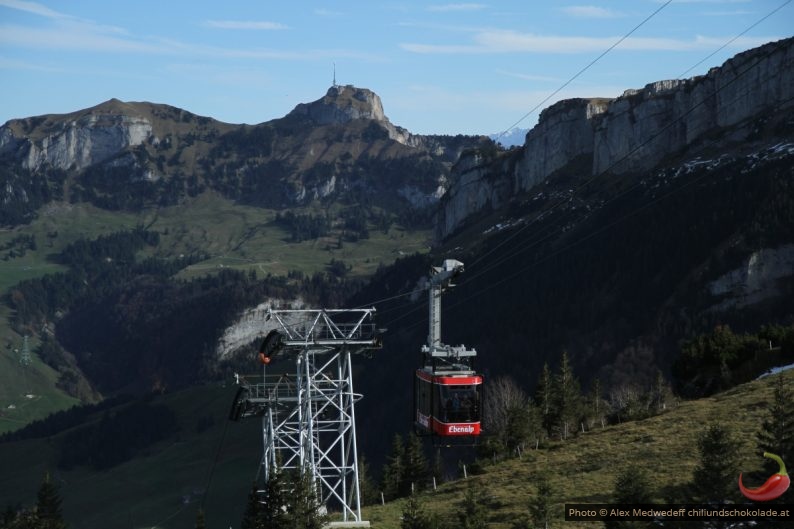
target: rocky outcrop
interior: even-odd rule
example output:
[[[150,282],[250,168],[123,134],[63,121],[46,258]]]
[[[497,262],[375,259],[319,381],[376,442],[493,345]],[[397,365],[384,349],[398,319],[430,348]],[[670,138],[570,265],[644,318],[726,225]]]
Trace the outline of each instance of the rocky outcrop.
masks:
[[[515,170],[515,187],[516,191],[530,189],[555,171],[562,168],[575,158],[583,154],[591,155],[593,151],[594,137],[594,129],[597,122],[596,118],[602,115],[607,109],[609,99],[572,99],[559,102],[543,111],[540,115],[538,124],[527,134],[522,158]]]
[[[783,295],[784,291],[781,287],[781,281],[794,277],[794,245],[789,244],[774,248],[767,248],[754,252],[744,261],[740,267],[725,274],[707,285],[707,289],[711,295],[720,298],[719,302],[710,309],[714,311],[722,311],[749,306],[771,298]]]
[[[369,119],[386,123],[387,119],[384,113],[380,97],[370,90],[349,85],[342,86],[334,85],[329,89],[324,97],[311,103],[302,103],[296,106],[290,115],[304,116],[319,125],[344,124],[356,119]]]
[[[473,212],[496,209],[500,208],[509,200],[513,190],[511,183],[508,179],[499,176],[503,174],[510,174],[515,170],[510,167],[512,160],[508,158],[500,163],[490,159],[485,158],[477,152],[470,152],[463,155],[453,169],[455,177],[455,184],[449,188],[442,198],[442,204],[438,211],[435,222],[436,239],[442,239],[448,234],[453,232]]]
[[[536,126],[528,134],[520,154],[506,154],[518,158],[513,170],[498,176],[472,173],[463,166],[451,175],[451,187],[442,202],[436,236],[443,238],[459,228],[466,218],[484,209],[496,207],[501,195],[497,191],[509,183],[515,193],[528,191],[559,170],[570,170],[574,176],[590,176],[606,172],[617,174],[650,170],[669,156],[678,155],[689,146],[718,131],[733,130],[733,136],[723,140],[742,142],[752,131],[752,120],[768,112],[791,112],[794,107],[794,37],[739,54],[706,75],[685,80],[672,80],[652,83],[639,90],[628,90],[617,99],[577,99],[562,101],[543,111]]]
[[[89,114],[62,124],[40,139],[17,138],[10,128],[3,128],[0,134],[0,152],[27,150],[22,159],[22,167],[35,171],[46,165],[60,169],[75,169],[80,170],[113,157],[125,149],[139,145],[148,140],[152,134],[152,124],[145,118],[121,114]]]
[[[264,302],[243,312],[233,324],[225,329],[216,347],[216,358],[220,360],[225,358],[239,349],[248,345],[259,338],[263,338],[272,330],[281,328],[276,321],[268,319],[268,311],[273,308],[287,307],[298,309],[305,307],[303,301],[299,299],[289,301],[274,299],[269,299]],[[292,322],[284,320],[288,323]]]

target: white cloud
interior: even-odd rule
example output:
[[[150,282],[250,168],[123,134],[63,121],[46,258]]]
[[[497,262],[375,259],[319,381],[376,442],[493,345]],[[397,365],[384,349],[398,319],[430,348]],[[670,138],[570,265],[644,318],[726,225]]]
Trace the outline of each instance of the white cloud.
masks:
[[[454,4],[432,5],[427,7],[427,11],[440,12],[463,11],[473,11],[485,9],[488,6],[484,4],[472,3],[456,3]]]
[[[46,65],[35,64],[24,61],[5,58],[0,56],[0,69],[17,70],[25,70],[52,73],[65,73],[67,70],[61,67],[57,67]]]
[[[49,18],[70,18],[70,16],[53,10],[39,3],[20,0],[0,0],[0,6],[27,12]]]
[[[78,29],[83,25],[75,25],[68,28],[50,29],[6,25],[0,27],[0,43],[20,47],[59,50],[87,50],[108,53],[119,52],[162,53],[168,51],[162,45],[134,40],[123,36],[110,35],[94,28],[88,28]]]
[[[476,54],[499,53],[570,53],[597,52],[608,48],[618,41],[620,37],[552,36],[518,32],[510,30],[488,30],[479,32],[474,37],[472,43],[462,44],[434,44],[402,43],[401,48],[407,51],[424,54]],[[724,44],[728,37],[708,37],[698,36],[690,40],[668,38],[630,37],[622,41],[616,49],[638,51],[677,51],[708,50]],[[743,37],[732,42],[731,47],[735,49],[745,49],[758,46],[781,37]]]
[[[562,11],[571,16],[582,18],[606,19],[617,18],[625,16],[623,13],[611,10],[606,8],[594,6],[570,6],[562,9]]]
[[[279,23],[268,21],[244,21],[222,20],[209,20],[205,22],[205,26],[222,29],[243,30],[281,30],[288,29],[288,26]]]
[[[60,52],[69,51],[86,51],[94,53],[123,53],[224,58],[237,58],[257,60],[312,60],[332,58],[343,58],[374,62],[384,60],[381,56],[366,51],[325,48],[321,49],[287,50],[260,48],[228,48],[183,42],[178,40],[154,37],[141,38],[130,35],[123,29],[70,20],[68,23],[59,22],[58,27],[46,28],[12,25],[0,25],[0,45],[37,49],[46,49]]]
[[[495,73],[506,76],[530,81],[551,82],[559,83],[563,81],[562,79],[554,77],[546,76],[534,75],[521,73],[508,71],[497,69]]]

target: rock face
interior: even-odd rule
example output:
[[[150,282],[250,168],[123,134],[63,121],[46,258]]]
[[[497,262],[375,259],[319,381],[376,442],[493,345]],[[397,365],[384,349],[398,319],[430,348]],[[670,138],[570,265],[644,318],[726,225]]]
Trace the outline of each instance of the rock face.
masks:
[[[573,159],[581,155],[592,155],[594,142],[594,128],[597,122],[595,118],[606,112],[609,99],[573,99],[559,102],[544,110],[540,115],[538,124],[527,135],[522,158],[516,168],[515,179],[515,190],[530,189],[542,181],[549,175],[568,164]]]
[[[17,137],[11,127],[3,127],[0,133],[0,154],[26,147],[27,151],[22,158],[22,167],[35,171],[46,165],[60,169],[72,169],[81,170],[91,165],[103,162],[128,148],[138,146],[152,137],[152,125],[149,120],[131,113],[120,112],[114,108],[124,104],[116,100],[112,100],[97,107],[94,112],[54,123],[43,137],[33,138]]]
[[[723,130],[739,130],[733,141],[742,141],[751,131],[750,121],[767,112],[791,112],[794,107],[794,37],[739,54],[718,68],[713,68],[707,75],[685,80],[672,80],[652,83],[639,90],[628,90],[617,99],[577,99],[562,101],[543,111],[536,126],[528,133],[522,150],[507,154],[515,160],[511,171],[496,175],[494,170],[472,173],[467,164],[458,164],[458,170],[451,175],[451,186],[442,202],[436,237],[444,238],[458,228],[468,216],[489,208],[495,208],[505,199],[504,188],[511,188],[513,193],[524,192],[543,182],[556,171],[564,169],[583,177],[608,172],[616,174],[644,171],[655,167],[666,158],[679,153],[688,146],[713,133]]]
[[[288,300],[269,299],[257,306],[247,310],[239,317],[237,321],[224,330],[223,334],[218,343],[215,351],[217,360],[223,359],[237,350],[260,338],[264,338],[271,330],[278,329],[279,325],[274,321],[268,321],[267,316],[270,308],[288,307],[299,309],[305,307],[301,299]]]
[[[508,179],[499,177],[500,174],[511,174],[515,171],[508,166],[513,161],[509,159],[502,164],[495,165],[477,153],[471,152],[463,155],[453,169],[456,180],[455,185],[451,186],[442,198],[442,206],[438,211],[435,222],[437,238],[441,239],[446,235],[453,232],[473,212],[478,212],[488,209],[497,209],[503,206],[513,193],[512,183]]]
[[[305,116],[318,125],[344,124],[356,119],[367,119],[386,122],[387,118],[384,114],[381,100],[379,96],[370,90],[349,85],[342,86],[334,85],[329,89],[324,97],[311,103],[299,104],[290,114]]]
[[[794,276],[794,245],[784,245],[777,248],[766,248],[752,253],[740,267],[727,273],[708,284],[708,290],[711,295],[723,298],[712,310],[723,311],[733,308],[739,308],[754,304],[781,295],[780,281]]]
[[[489,141],[484,137],[414,135],[387,120],[380,97],[369,89],[334,85],[317,101],[298,105],[288,116],[255,125],[227,124],[163,104],[111,101],[69,114],[39,116],[9,121],[0,127],[0,162],[8,171],[0,172],[0,200],[9,205],[0,215],[0,224],[15,224],[34,218],[36,209],[54,198],[69,201],[90,201],[101,208],[136,209],[154,204],[169,205],[211,189],[242,203],[272,208],[303,207],[314,201],[346,201],[351,191],[369,195],[377,206],[389,210],[389,215],[406,219],[428,219],[445,192],[450,169],[462,152]],[[424,210],[417,217],[405,210]],[[27,174],[38,179],[35,185]]]

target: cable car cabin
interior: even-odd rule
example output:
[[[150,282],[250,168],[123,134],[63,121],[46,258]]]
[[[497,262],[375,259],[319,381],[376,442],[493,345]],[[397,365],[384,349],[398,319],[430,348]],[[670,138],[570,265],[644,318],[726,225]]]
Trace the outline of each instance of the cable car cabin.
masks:
[[[434,373],[430,367],[416,370],[415,388],[416,410],[416,424],[419,429],[434,435],[447,437],[452,436],[478,436],[481,430],[480,423],[482,376],[472,371],[438,371]]]

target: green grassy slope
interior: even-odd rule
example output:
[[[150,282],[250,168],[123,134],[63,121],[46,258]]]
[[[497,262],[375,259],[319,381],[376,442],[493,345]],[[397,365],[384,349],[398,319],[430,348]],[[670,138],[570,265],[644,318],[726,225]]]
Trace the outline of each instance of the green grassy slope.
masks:
[[[205,507],[209,527],[237,527],[261,453],[261,433],[256,419],[231,424],[225,419],[236,388],[215,386],[191,389],[154,399],[169,406],[177,415],[181,430],[173,438],[151,447],[145,455],[101,473],[82,468],[54,472],[61,489],[65,514],[71,525],[82,529],[128,527],[192,528],[209,476],[213,472]],[[564,502],[608,502],[616,475],[626,466],[639,465],[649,472],[657,490],[689,481],[697,460],[696,438],[706,425],[717,421],[732,430],[744,456],[742,467],[746,472],[760,469],[761,459],[756,453],[754,440],[772,396],[772,388],[776,377],[768,377],[703,400],[684,402],[674,410],[646,420],[594,430],[565,443],[554,444],[551,448],[525,452],[523,457],[485,466],[485,474],[471,477],[489,498],[489,528],[508,529],[516,517],[526,513],[536,476],[547,473],[556,492],[560,513]],[[4,475],[0,483],[0,505],[32,502],[43,474],[55,468],[57,436],[50,442],[46,439],[0,444],[0,463]],[[437,492],[421,493],[422,502],[428,510],[452,520],[467,486],[463,479],[440,486]],[[365,508],[364,515],[376,529],[399,529],[403,500]],[[196,433],[197,420],[210,416],[214,422],[206,431]],[[366,430],[366,418],[359,417],[359,437],[379,434]],[[594,525],[560,522],[567,529],[586,529]],[[794,370],[780,375],[794,385]]]
[[[336,248],[337,236],[296,243],[287,243],[288,233],[273,222],[277,211],[236,204],[209,191],[180,205],[137,213],[105,211],[88,204],[51,203],[42,208],[37,219],[30,224],[0,231],[0,248],[21,235],[34,235],[37,249],[3,259],[9,251],[0,251],[0,297],[7,295],[11,288],[20,281],[62,271],[64,267],[47,258],[81,237],[92,239],[102,235],[143,225],[162,234],[160,244],[150,252],[158,256],[172,258],[196,252],[208,253],[210,258],[186,268],[179,276],[187,278],[213,273],[223,268],[232,268],[245,271],[253,270],[261,277],[267,274],[284,275],[293,269],[309,274],[323,270],[332,259],[345,261],[352,275],[365,276],[374,272],[380,264],[390,263],[403,254],[427,250],[428,231],[408,231],[393,225],[387,234],[372,228],[370,238]],[[55,411],[71,406],[77,401],[56,388],[57,374],[36,359],[27,376],[19,364],[13,349],[21,348],[23,337],[12,330],[9,323],[12,315],[6,305],[0,304],[0,433],[12,430]],[[26,394],[38,395],[34,402],[19,399]],[[33,338],[30,343],[33,350],[38,342]],[[23,379],[28,386],[21,389]]]
[[[616,476],[626,467],[638,466],[647,471],[657,492],[656,502],[665,503],[661,492],[664,487],[683,484],[691,480],[693,471],[698,462],[697,437],[708,424],[719,423],[731,430],[743,455],[742,468],[744,472],[759,470],[762,462],[754,437],[766,416],[766,410],[772,398],[774,376],[739,386],[710,398],[684,402],[676,409],[649,419],[594,430],[565,443],[558,443],[548,449],[526,451],[521,460],[514,459],[487,467],[483,475],[470,477],[490,500],[489,529],[509,529],[516,518],[528,514],[528,503],[535,493],[535,479],[542,474],[547,475],[556,493],[559,521],[553,526],[568,529],[591,529],[599,524],[562,521],[563,503],[609,503]],[[426,509],[447,520],[454,520],[467,487],[463,479],[439,487],[438,491],[422,493],[421,499]],[[404,500],[365,508],[365,517],[378,529],[398,529]],[[780,375],[790,384],[794,384],[794,370]],[[789,490],[783,498],[794,503],[794,491]]]
[[[68,471],[56,470],[57,456],[56,443],[46,439],[0,444],[0,466],[3,470],[3,478],[0,482],[0,505],[31,504],[42,478],[47,471],[52,473],[61,490],[65,516],[73,526],[83,528],[144,527],[192,527],[211,472],[212,476],[206,506],[208,525],[222,527],[235,526],[239,523],[248,490],[257,470],[262,447],[258,421],[231,423],[225,420],[236,388],[212,386],[192,389],[156,399],[176,411],[180,428],[176,435],[152,447],[142,456],[102,472],[83,467]],[[200,417],[211,417],[214,422],[206,431],[196,434],[196,424]]]
[[[35,355],[31,353],[31,364],[25,367],[20,364],[18,349],[22,347],[21,340],[10,347],[3,347],[0,351],[0,434],[20,428],[29,422],[46,416],[53,412],[67,408],[80,402],[78,400],[65,394],[55,386],[58,376],[54,370],[45,364]],[[0,317],[6,314],[8,310],[0,310]],[[36,342],[30,341],[29,345],[32,349]]]

